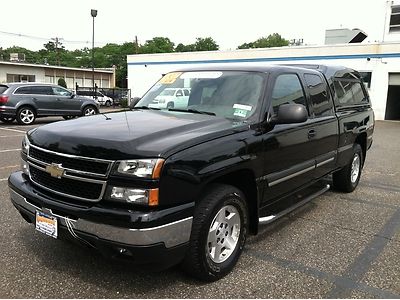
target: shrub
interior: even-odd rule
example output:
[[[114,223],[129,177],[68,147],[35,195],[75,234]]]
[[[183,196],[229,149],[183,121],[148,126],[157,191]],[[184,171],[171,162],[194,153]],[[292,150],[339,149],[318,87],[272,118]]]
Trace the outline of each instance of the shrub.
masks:
[[[67,88],[67,85],[65,80],[63,79],[65,78],[59,78],[58,81],[58,85],[63,87],[66,88]]]

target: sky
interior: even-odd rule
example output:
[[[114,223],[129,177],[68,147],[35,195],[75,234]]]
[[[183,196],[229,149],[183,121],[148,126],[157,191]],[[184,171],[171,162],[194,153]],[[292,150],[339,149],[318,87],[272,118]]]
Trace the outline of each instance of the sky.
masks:
[[[66,48],[70,50],[91,47],[92,35],[92,20],[90,9],[98,9],[98,15],[95,19],[95,46],[103,46],[107,43],[121,43],[134,40],[136,35],[140,44],[157,36],[167,37],[176,45],[194,43],[197,37],[212,37],[223,50],[236,49],[238,45],[256,40],[261,37],[277,32],[287,39],[303,39],[304,43],[310,45],[320,45],[324,43],[325,30],[339,28],[360,28],[368,34],[366,42],[382,41],[384,21],[384,9],[386,0],[248,0],[167,0],[68,0],[64,1],[46,0],[20,0],[12,4],[19,6],[1,13],[0,32],[0,47],[20,46],[33,50],[39,50],[52,38],[58,37]]]

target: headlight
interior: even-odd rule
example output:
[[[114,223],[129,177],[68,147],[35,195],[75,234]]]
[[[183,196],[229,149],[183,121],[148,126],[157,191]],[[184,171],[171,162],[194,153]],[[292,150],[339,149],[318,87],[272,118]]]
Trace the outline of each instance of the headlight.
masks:
[[[29,147],[30,144],[28,139],[27,136],[28,135],[25,135],[22,141],[22,145],[21,149],[22,153],[25,153],[23,154],[28,155]]]
[[[135,160],[130,160],[118,161],[116,166],[114,170],[114,174],[119,174],[128,175],[145,178],[157,179],[160,177],[161,171],[164,161],[163,159],[139,159]]]
[[[160,103],[165,103],[165,99],[161,99],[157,102]]]
[[[128,203],[146,205],[153,206],[158,205],[158,189],[142,189],[126,187],[117,187],[113,186],[109,188],[107,199],[111,200],[124,203]]]

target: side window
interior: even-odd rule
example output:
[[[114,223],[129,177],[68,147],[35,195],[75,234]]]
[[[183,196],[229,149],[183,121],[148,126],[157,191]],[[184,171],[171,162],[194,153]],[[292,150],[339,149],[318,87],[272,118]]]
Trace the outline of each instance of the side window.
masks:
[[[53,92],[50,86],[32,86],[31,89],[31,94],[40,95],[53,95]]]
[[[286,104],[294,103],[301,104],[307,107],[304,92],[300,80],[296,74],[283,74],[278,76],[275,82],[274,87],[272,93],[272,106],[274,113],[277,113],[279,105]]]
[[[26,86],[28,87],[23,87],[17,88],[15,92],[13,93],[16,94],[32,94],[32,91],[30,86]]]
[[[333,115],[333,107],[331,103],[326,84],[321,77],[315,74],[305,74],[304,77],[306,83],[310,94],[310,98],[313,109],[314,116],[318,117],[323,116],[328,116]]]
[[[368,104],[368,99],[366,96],[362,87],[362,83],[358,81],[336,80],[334,80],[334,87],[337,97],[337,102],[336,104],[338,107],[365,104]]]
[[[176,93],[176,97],[180,97],[184,95],[183,94],[182,90],[178,90]]]
[[[187,96],[189,96],[190,92],[189,94],[189,90],[185,90],[187,89],[183,90],[184,91],[184,95]]]
[[[72,93],[67,90],[63,88],[57,87],[52,87],[52,90],[55,95],[60,96],[70,96],[71,94]]]

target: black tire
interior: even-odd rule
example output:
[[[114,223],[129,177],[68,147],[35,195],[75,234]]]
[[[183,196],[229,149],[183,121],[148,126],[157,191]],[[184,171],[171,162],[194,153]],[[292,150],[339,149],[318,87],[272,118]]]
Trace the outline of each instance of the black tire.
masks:
[[[6,117],[2,116],[1,118],[0,116],[0,121],[4,122],[2,123],[10,124],[17,118],[15,117]]]
[[[173,102],[169,102],[168,104],[167,102],[167,109],[171,109],[174,108],[174,103]]]
[[[64,116],[62,117],[66,120],[68,120],[76,118],[76,116],[72,116],[68,115],[70,116]]]
[[[32,107],[28,106],[23,106],[17,111],[16,118],[18,124],[23,125],[28,125],[33,124],[36,118],[36,113],[34,109]]]
[[[182,264],[184,271],[201,280],[208,281],[214,281],[223,277],[229,273],[237,263],[245,244],[248,225],[248,217],[246,200],[242,192],[233,186],[220,184],[211,185],[208,193],[206,193],[195,209],[190,239],[189,248]],[[219,221],[215,218],[227,213],[233,217]],[[241,223],[233,226],[230,222],[237,218],[236,212]],[[233,241],[235,245],[230,249],[224,246]],[[220,255],[215,255],[218,251],[216,247],[212,249],[212,245],[220,246]],[[212,224],[214,228],[213,233],[211,228]],[[225,238],[225,244],[222,244]],[[219,262],[214,261],[221,259]],[[231,215],[232,211],[235,215]]]
[[[87,105],[89,106],[84,107],[82,111],[82,116],[87,116],[94,115],[98,113],[96,107],[91,105]]]
[[[362,148],[359,144],[354,144],[353,149],[353,155],[351,161],[347,165],[337,172],[333,173],[333,187],[337,190],[343,192],[349,193],[355,190],[359,182],[363,165],[364,160]],[[355,169],[358,163],[358,171]]]
[[[106,100],[106,104],[105,102],[106,107],[110,107],[112,103],[110,103],[112,102],[108,100],[107,102]]]

